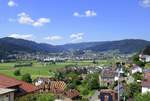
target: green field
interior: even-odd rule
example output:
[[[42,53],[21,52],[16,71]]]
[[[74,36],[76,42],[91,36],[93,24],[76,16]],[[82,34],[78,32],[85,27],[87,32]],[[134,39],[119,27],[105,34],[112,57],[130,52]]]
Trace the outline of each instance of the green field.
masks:
[[[63,63],[59,63],[53,64],[44,65],[41,63],[34,61],[32,66],[30,67],[20,67],[14,68],[14,65],[18,63],[17,62],[7,63],[0,63],[0,73],[1,73],[14,77],[18,79],[21,79],[21,76],[16,76],[15,77],[14,72],[16,69],[20,69],[21,71],[21,73],[22,75],[26,73],[30,73],[33,79],[40,76],[44,76],[45,77],[53,75],[49,73],[49,70],[54,71],[56,71],[58,69],[64,68],[65,66],[70,65],[88,66],[101,65],[108,65],[109,63],[109,65],[112,63],[105,60],[101,60],[100,62],[99,60],[97,64],[93,64],[93,62],[91,61],[68,61]]]
[[[145,66],[145,68],[150,68],[150,63],[146,63]]]

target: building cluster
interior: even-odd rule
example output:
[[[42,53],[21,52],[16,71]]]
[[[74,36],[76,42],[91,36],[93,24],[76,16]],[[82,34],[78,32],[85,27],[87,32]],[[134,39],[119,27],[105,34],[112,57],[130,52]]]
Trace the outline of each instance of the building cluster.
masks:
[[[80,98],[80,94],[78,90],[74,89],[67,89],[67,84],[63,81],[56,80],[49,78],[44,78],[40,77],[38,78],[34,81],[35,87],[36,85],[39,89],[41,94],[42,93],[46,93],[44,92],[51,93],[52,93],[56,95],[61,95],[66,97],[70,99],[71,100],[75,100]]]

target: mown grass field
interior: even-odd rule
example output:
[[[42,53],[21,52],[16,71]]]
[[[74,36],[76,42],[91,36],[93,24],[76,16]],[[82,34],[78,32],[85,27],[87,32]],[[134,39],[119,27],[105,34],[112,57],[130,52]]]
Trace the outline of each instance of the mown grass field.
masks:
[[[109,62],[105,60],[101,60],[100,62],[99,60],[97,64],[93,64],[93,62],[91,61],[68,61],[63,63],[59,63],[53,64],[44,65],[41,63],[34,61],[32,66],[30,67],[20,67],[14,68],[14,65],[18,63],[17,62],[7,63],[0,63],[0,73],[1,73],[14,77],[18,79],[21,79],[21,76],[16,76],[15,77],[14,72],[16,69],[20,69],[21,71],[21,73],[22,75],[26,73],[30,73],[33,79],[40,76],[44,76],[45,77],[53,75],[49,73],[49,70],[54,71],[56,71],[58,69],[64,68],[65,66],[70,65],[88,66],[93,65],[91,66],[96,65],[107,65],[111,63],[109,60]]]

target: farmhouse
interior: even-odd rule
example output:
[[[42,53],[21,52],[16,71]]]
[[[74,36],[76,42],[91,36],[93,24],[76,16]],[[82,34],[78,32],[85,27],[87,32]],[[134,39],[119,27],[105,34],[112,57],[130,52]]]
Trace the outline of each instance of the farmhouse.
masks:
[[[115,76],[115,70],[111,68],[106,68],[104,69],[103,69],[100,76],[99,75],[100,84],[103,85],[108,86],[114,82]]]
[[[38,92],[39,89],[33,85],[25,82],[23,81],[17,80],[11,77],[1,74],[0,75],[0,88],[9,89],[14,89],[15,91],[15,97],[22,96],[30,93],[34,93]]]

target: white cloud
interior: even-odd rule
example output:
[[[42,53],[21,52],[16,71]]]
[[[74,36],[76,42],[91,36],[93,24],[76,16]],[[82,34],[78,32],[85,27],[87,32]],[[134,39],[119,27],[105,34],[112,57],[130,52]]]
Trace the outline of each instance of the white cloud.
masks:
[[[46,18],[39,18],[38,20],[33,23],[33,26],[37,27],[38,26],[43,26],[45,24],[50,22],[50,19]]]
[[[18,15],[19,19],[18,17],[18,22],[21,24],[26,24],[31,25],[35,27],[38,27],[43,26],[51,21],[50,20],[49,18],[40,18],[36,20],[32,19],[29,15],[24,12],[23,12],[19,14]]]
[[[97,13],[93,10],[88,10],[83,13],[85,14],[80,14],[79,12],[75,12],[74,11],[73,16],[78,17],[93,17],[97,16]]]
[[[150,0],[140,0],[140,5],[143,7],[150,7]]]
[[[16,4],[13,0],[9,0],[8,2],[8,6],[11,7],[17,6],[17,2]]]
[[[33,22],[34,24],[34,20],[27,14],[23,12],[19,14],[18,15],[19,18],[18,21],[20,24],[30,24],[32,25]]]
[[[16,34],[12,34],[7,37],[10,37],[20,39],[28,39],[26,40],[32,39],[33,35],[31,34],[18,34],[14,33]]]
[[[76,42],[82,40],[84,35],[84,33],[78,33],[70,35],[70,37],[72,40],[72,42]]]
[[[63,39],[63,37],[56,35],[52,36],[49,36],[44,39],[48,40],[53,41],[58,41]]]

